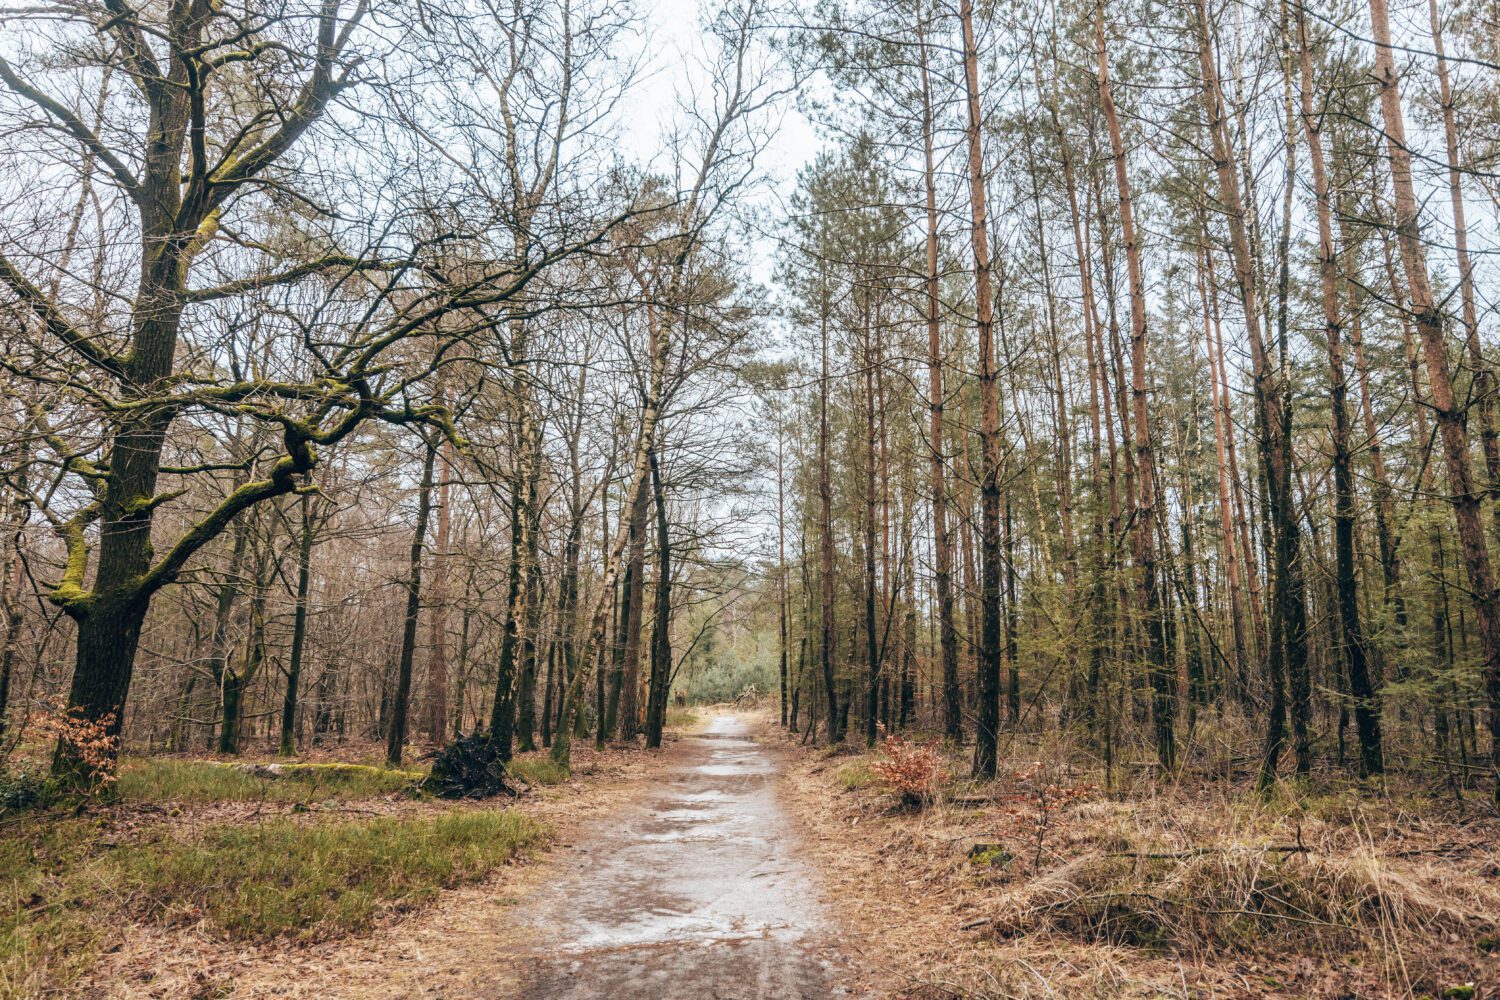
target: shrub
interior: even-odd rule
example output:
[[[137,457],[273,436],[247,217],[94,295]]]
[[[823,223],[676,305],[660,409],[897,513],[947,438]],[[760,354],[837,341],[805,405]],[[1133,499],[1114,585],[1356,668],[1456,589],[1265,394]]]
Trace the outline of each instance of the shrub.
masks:
[[[869,766],[871,772],[897,794],[904,805],[919,808],[929,802],[944,777],[941,754],[932,746],[914,743],[903,738],[900,734],[887,732],[881,724],[881,747],[886,759],[872,762]]]
[[[1006,797],[1005,815],[1012,819],[1033,848],[1033,867],[1040,865],[1047,836],[1056,823],[1056,817],[1059,812],[1091,797],[1097,792],[1099,786],[1089,783],[1070,783],[1052,777],[1046,764],[1040,761],[1012,773],[1021,791]]]
[[[14,773],[0,774],[0,813],[28,809],[49,804],[55,795],[56,786],[45,774],[31,771],[21,771]]]
[[[58,704],[45,704],[24,722],[19,738],[11,745],[10,751],[25,750],[13,756],[8,750],[0,759],[0,813],[51,807],[61,800],[100,796],[113,791],[117,778],[117,756],[120,738],[109,733],[115,716],[111,714],[97,720],[87,720],[80,709],[66,711]],[[50,772],[54,755],[68,765],[68,772],[61,779]]]
[[[45,710],[32,721],[31,727],[43,740],[56,743],[58,757],[70,765],[72,778],[69,784],[73,790],[87,794],[98,794],[108,789],[116,780],[116,764],[120,743],[119,736],[110,733],[115,721],[115,713],[109,713],[97,720],[88,719],[81,708],[66,710],[54,707]]]

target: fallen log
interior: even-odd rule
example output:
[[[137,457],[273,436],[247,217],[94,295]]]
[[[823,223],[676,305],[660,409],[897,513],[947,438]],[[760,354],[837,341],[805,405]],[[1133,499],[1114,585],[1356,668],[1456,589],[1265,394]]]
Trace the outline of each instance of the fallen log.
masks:
[[[210,761],[213,766],[225,768],[258,777],[270,779],[326,775],[331,776],[344,776],[356,774],[400,774],[417,781],[425,775],[419,771],[406,771],[367,765],[347,763],[304,763],[282,762],[265,763]]]
[[[1134,851],[1110,852],[1105,856],[1144,859],[1181,859],[1218,854],[1242,852],[1281,853],[1309,853],[1312,849],[1304,845],[1279,845],[1260,847],[1246,845],[1242,846],[1216,848],[1206,847],[1174,852],[1142,852]]]

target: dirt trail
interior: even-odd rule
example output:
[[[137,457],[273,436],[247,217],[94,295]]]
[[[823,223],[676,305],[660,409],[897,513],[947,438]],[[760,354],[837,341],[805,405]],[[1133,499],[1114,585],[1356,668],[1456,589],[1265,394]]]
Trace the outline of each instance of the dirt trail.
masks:
[[[732,715],[716,715],[704,733],[682,739],[672,747],[673,762],[638,803],[614,815],[572,847],[573,863],[523,903],[517,917],[530,929],[532,941],[542,942],[522,979],[521,997],[553,999],[590,997],[632,998],[813,998],[850,995],[851,968],[841,956],[829,920],[817,900],[811,867],[794,854],[789,819],[775,797],[774,784],[781,765],[776,752],[749,739],[747,723]]]
[[[435,906],[387,920],[371,934],[295,948],[283,942],[230,948],[204,925],[184,927],[135,926],[121,948],[103,958],[76,995],[105,998],[234,996],[245,1000],[351,998],[362,1000],[475,1000],[595,998],[614,1000],[782,1000],[867,995],[840,949],[831,917],[818,902],[818,881],[776,792],[789,752],[748,740],[749,724],[733,715],[718,714],[703,733],[671,741],[661,754],[612,750],[602,761],[605,773],[545,790],[522,808],[559,828],[565,841],[533,863],[502,867],[490,880],[450,890]]]

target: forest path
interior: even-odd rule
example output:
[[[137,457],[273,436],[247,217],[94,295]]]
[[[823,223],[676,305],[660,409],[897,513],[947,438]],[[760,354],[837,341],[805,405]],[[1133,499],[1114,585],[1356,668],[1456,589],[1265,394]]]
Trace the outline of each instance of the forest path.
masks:
[[[672,998],[813,998],[851,995],[839,981],[851,974],[817,895],[812,865],[798,856],[789,819],[774,794],[781,754],[749,738],[745,720],[723,713],[710,719],[706,731],[671,744],[672,763],[639,802],[606,818],[598,828],[572,846],[576,861],[527,900],[516,915],[536,941],[553,943],[537,952],[522,979],[521,996],[551,1000],[591,997],[661,1000]]]

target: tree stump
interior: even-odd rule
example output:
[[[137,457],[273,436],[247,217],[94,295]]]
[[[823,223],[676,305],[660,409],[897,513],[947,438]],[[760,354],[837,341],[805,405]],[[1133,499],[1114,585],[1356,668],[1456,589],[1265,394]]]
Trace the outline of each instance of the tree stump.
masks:
[[[516,796],[516,791],[505,782],[505,763],[499,758],[498,749],[485,732],[477,731],[467,736],[461,736],[444,746],[435,757],[429,775],[422,784],[424,790],[438,797],[449,799],[472,798],[486,798],[502,794]]]

